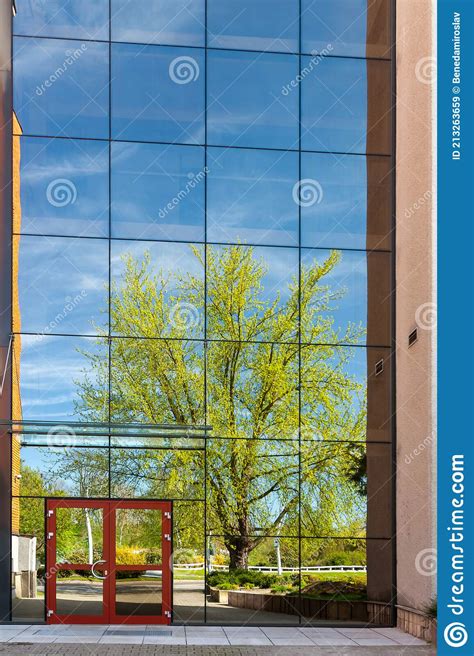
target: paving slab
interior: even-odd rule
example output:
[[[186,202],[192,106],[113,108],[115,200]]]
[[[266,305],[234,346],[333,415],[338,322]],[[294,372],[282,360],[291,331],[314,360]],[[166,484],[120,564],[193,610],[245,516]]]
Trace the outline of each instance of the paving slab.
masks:
[[[98,644],[78,645],[54,643],[50,645],[25,643],[17,644],[0,644],[0,656],[7,656],[211,656],[290,656],[346,656],[408,656],[407,648],[402,646],[393,647],[387,646],[362,647],[340,646],[336,650],[331,646],[294,646],[288,649],[276,646],[221,646],[149,645],[116,645]],[[409,656],[435,656],[436,652],[432,647],[424,646],[420,647],[410,647]]]

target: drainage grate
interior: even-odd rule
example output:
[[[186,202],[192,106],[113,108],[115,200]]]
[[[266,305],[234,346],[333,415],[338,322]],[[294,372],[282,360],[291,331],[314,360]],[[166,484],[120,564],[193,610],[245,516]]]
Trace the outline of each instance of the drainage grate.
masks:
[[[141,637],[150,636],[172,636],[172,631],[170,630],[149,629],[129,630],[118,630],[108,629],[104,635],[107,636],[137,636]]]

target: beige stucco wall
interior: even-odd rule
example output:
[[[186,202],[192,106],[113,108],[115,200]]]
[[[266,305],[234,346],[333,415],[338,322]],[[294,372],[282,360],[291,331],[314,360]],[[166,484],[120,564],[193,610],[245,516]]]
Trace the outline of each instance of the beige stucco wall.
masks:
[[[433,155],[436,87],[434,75],[435,31],[435,0],[397,0],[397,236],[396,275],[397,315],[396,321],[397,355],[397,572],[398,604],[423,610],[435,595],[434,555],[436,522],[435,517],[435,368],[435,270],[434,266],[435,224],[434,218],[436,173]],[[408,349],[408,336],[418,323],[418,342]]]

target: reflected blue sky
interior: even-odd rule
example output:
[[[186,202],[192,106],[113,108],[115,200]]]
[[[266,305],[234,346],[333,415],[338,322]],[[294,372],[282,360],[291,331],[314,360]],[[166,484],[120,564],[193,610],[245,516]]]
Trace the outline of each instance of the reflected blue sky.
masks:
[[[111,0],[112,30],[112,40],[145,43],[158,43],[170,45],[204,46],[205,38],[205,0],[140,0]]]
[[[99,40],[108,39],[109,0],[17,0],[16,5],[17,11],[13,21],[14,33],[33,36],[43,36]]]
[[[317,180],[323,191],[314,203],[303,206],[301,211],[302,223],[302,245],[315,247],[366,248],[367,204],[367,165],[365,157],[353,156],[335,156],[327,154],[303,153],[301,162],[303,179]]]
[[[215,48],[229,48],[266,51],[297,52],[299,37],[299,4],[297,0],[208,0],[207,6],[208,18],[208,46]]]
[[[293,198],[293,188],[298,179],[298,153],[288,153],[239,149],[229,149],[209,148],[208,153],[208,164],[209,168],[207,198],[208,211],[207,218],[207,237],[210,242],[250,243],[257,244],[298,245],[298,207]]]
[[[23,132],[35,135],[64,136],[98,138],[108,138],[108,44],[75,41],[40,39],[31,39],[16,37],[14,41],[14,108]]]
[[[19,242],[19,272],[18,283],[21,325],[21,329],[26,332],[36,332],[46,334],[94,334],[97,326],[106,327],[108,322],[107,313],[108,253],[108,244],[106,240],[82,240],[58,237],[20,236],[16,238]]]
[[[107,237],[108,233],[109,212],[108,183],[109,156],[107,143],[81,140],[47,139],[39,139],[25,137],[21,138],[21,231],[26,233]]]
[[[335,59],[325,58],[316,65],[302,82],[302,148],[306,150],[366,153],[367,114],[367,63],[362,60]],[[302,67],[311,67],[311,58],[303,56]]]
[[[78,382],[84,379],[86,371],[91,381],[95,380],[88,361],[83,352],[99,355],[106,361],[107,355],[107,345],[106,340],[98,344],[95,338],[40,336],[22,335],[21,345],[14,348],[21,348],[20,375],[20,389],[22,420],[65,421],[80,418],[76,411],[75,403],[78,399]],[[108,406],[107,381],[102,381],[98,388],[103,390],[103,416],[96,419],[101,420],[108,417]]]
[[[205,178],[204,149],[194,147],[148,144],[114,143],[112,149],[112,237],[143,239],[161,239],[191,241],[204,241],[204,212]]]
[[[298,75],[298,57],[289,55],[247,53],[228,51],[208,51],[208,143],[212,145],[246,146],[259,147],[296,149],[298,145],[298,92],[282,95],[281,88]]]
[[[112,138],[125,140],[158,141],[182,143],[204,143],[204,51],[197,49],[187,50],[182,48],[113,44],[112,52]],[[189,81],[183,83],[179,73],[190,76]]]
[[[307,53],[322,52],[330,43],[333,49],[331,55],[363,57],[369,56],[386,57],[388,49],[389,27],[389,3],[384,0],[302,0],[302,52]],[[370,22],[371,30],[369,34],[370,42],[367,46],[368,31],[366,26]]]

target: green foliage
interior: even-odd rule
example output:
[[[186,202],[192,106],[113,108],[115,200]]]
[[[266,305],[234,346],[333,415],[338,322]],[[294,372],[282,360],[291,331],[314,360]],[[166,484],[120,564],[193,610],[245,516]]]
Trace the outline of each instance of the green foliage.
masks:
[[[287,573],[282,574],[261,572],[257,570],[245,570],[234,569],[227,571],[217,571],[211,572],[208,576],[208,582],[211,587],[216,587],[223,590],[228,589],[251,589],[255,588],[264,589],[268,589],[279,585],[293,588],[298,585],[299,575]]]
[[[206,443],[209,525],[224,538],[232,569],[248,567],[249,554],[256,552],[264,539],[254,535],[272,534],[281,529],[294,535],[300,506],[307,525],[302,526],[310,535],[362,535],[364,530],[365,498],[365,455],[360,443],[366,435],[366,401],[364,388],[348,371],[352,350],[334,345],[359,343],[364,327],[351,324],[336,330],[331,312],[345,291],[332,289],[331,278],[344,257],[339,251],[315,255],[287,285],[276,292],[265,288],[267,265],[252,247],[208,247],[206,253],[206,289],[203,282],[204,256],[201,247],[190,247],[195,273],[169,275],[155,267],[148,252],[140,262],[130,254],[123,258],[123,274],[111,289],[110,326],[112,333],[141,339],[112,340],[111,414],[113,421],[181,424],[211,424],[213,438]],[[203,465],[199,451],[116,449],[113,454],[112,471],[116,495],[124,497],[183,498],[202,497]],[[71,477],[81,496],[98,496],[108,467],[97,451],[86,456],[72,448],[53,468],[52,478]],[[78,387],[77,414],[88,421],[106,420],[104,401],[109,365],[105,355],[84,353],[90,365]],[[214,338],[206,347],[207,377],[207,417],[204,413],[204,353],[199,343],[189,340],[190,327],[175,320],[176,308],[181,304],[200,310],[206,302],[208,331]],[[182,513],[178,544],[183,546],[191,540],[202,550],[193,527],[197,519],[193,510]],[[273,559],[270,547],[260,558]]]
[[[337,552],[332,552],[332,554],[321,562],[322,565],[332,566],[365,565],[366,563],[366,555],[365,551],[335,551]]]

